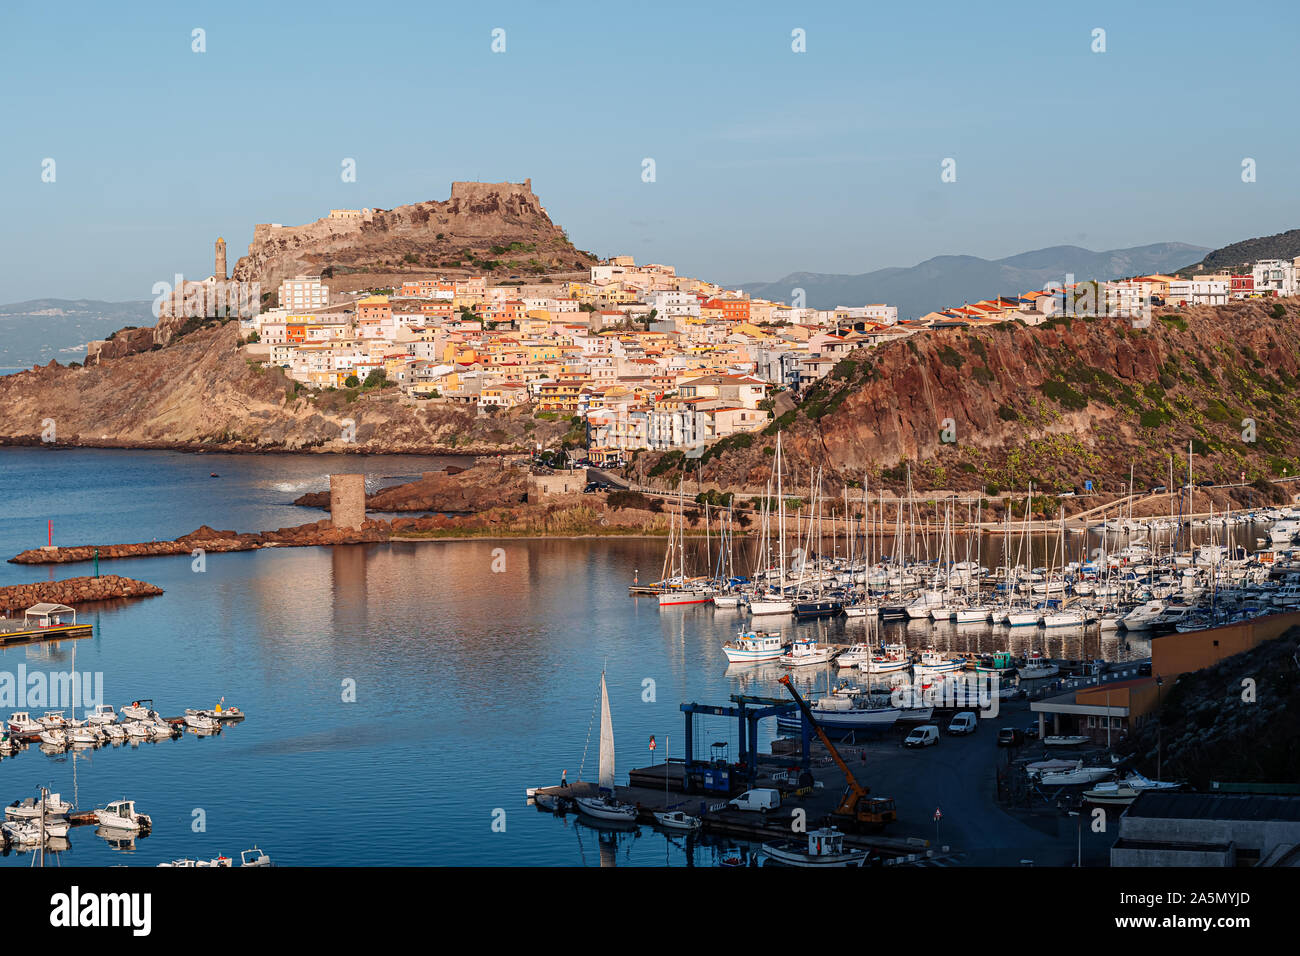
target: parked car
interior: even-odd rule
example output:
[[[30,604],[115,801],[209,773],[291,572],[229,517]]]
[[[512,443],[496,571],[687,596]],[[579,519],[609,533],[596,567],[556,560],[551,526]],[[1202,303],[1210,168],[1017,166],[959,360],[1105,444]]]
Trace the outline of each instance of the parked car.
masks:
[[[1023,733],[1018,729],[1009,727],[1005,727],[999,730],[997,738],[997,746],[1004,747],[1019,746],[1023,744],[1024,738]]]
[[[1037,739],[1038,735],[1038,725],[1035,721],[1026,727],[1023,732],[1025,739]]]
[[[903,741],[904,746],[911,748],[923,747],[936,745],[939,741],[939,731],[936,725],[929,724],[919,726],[912,730]]]
[[[1208,479],[1198,482],[1197,485],[1199,487],[1214,487],[1215,483],[1213,480]]]
[[[968,711],[955,714],[946,731],[951,735],[968,735],[976,732],[978,723],[977,714]]]
[[[1162,494],[1167,492],[1168,490],[1167,486],[1163,485],[1158,485],[1148,488],[1148,494]]]

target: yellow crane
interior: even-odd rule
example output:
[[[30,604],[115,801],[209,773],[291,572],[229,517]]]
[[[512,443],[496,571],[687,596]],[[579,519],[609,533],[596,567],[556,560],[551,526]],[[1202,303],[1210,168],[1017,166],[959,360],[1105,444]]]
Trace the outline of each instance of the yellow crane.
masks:
[[[839,768],[844,774],[848,785],[837,807],[830,815],[833,822],[843,830],[880,830],[897,819],[896,806],[894,798],[870,797],[868,788],[860,784],[825,732],[816,720],[810,707],[794,687],[789,674],[780,678],[779,682],[785,686]]]

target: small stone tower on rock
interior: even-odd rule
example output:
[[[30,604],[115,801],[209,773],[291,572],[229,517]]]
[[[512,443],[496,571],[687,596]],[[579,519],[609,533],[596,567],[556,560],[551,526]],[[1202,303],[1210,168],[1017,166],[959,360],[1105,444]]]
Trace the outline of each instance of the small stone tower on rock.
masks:
[[[217,280],[222,281],[226,280],[227,275],[226,245],[224,238],[220,237],[216,240],[215,247],[215,256],[214,275]]]

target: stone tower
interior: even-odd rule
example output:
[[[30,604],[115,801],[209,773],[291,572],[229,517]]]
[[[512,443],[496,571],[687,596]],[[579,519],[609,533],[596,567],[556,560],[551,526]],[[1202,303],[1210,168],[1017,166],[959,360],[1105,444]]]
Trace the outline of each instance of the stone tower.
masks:
[[[226,246],[224,238],[220,237],[216,240],[215,247],[215,260],[214,275],[218,280],[223,281],[227,278]]]
[[[366,509],[365,496],[365,474],[330,474],[330,509],[333,528],[337,530],[359,530],[364,526]]]

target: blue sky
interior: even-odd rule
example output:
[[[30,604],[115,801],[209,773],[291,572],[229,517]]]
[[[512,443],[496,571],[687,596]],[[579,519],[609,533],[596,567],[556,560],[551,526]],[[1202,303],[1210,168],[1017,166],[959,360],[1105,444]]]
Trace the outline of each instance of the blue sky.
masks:
[[[1215,246],[1300,225],[1300,131],[1291,119],[1300,4],[1258,3],[921,4],[657,3],[65,3],[6,1],[0,15],[0,303],[40,296],[146,299],[157,280],[210,274],[212,240],[224,234],[233,266],[259,222],[304,223],[335,207],[385,206],[446,197],[453,179],[532,181],[542,201],[579,247],[604,255],[627,253],[721,281],[775,280],[792,271],[861,272],[960,252],[994,258],[1058,243],[1106,249],[1170,240]],[[342,183],[339,164],[348,156],[357,161],[357,183]],[[957,161],[957,182],[940,183],[940,163],[949,156]],[[791,52],[791,30],[806,30],[807,53]],[[205,29],[207,52],[191,53],[191,30]],[[1257,161],[1257,182],[1240,181],[1245,156]],[[506,30],[506,52],[491,53],[491,30]],[[1093,28],[1106,30],[1106,53],[1091,52]],[[42,159],[56,161],[56,182],[41,182]],[[656,182],[641,182],[645,157],[656,160]]]

